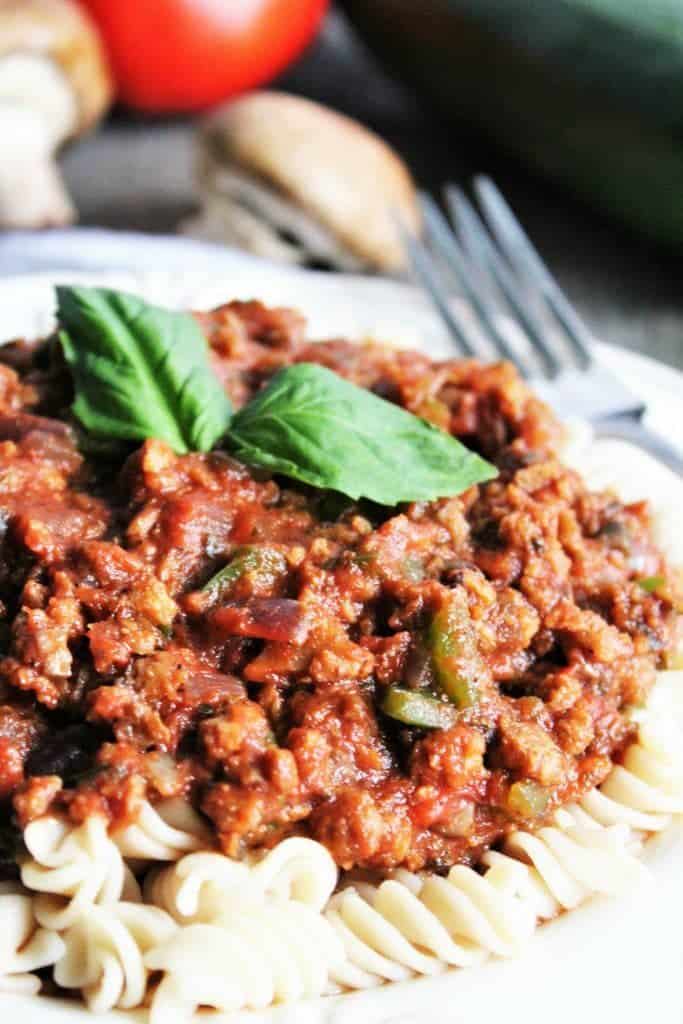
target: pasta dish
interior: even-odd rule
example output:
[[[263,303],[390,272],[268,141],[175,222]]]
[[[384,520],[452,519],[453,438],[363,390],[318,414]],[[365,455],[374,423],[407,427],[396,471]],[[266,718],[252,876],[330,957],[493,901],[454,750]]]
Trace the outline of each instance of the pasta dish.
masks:
[[[683,811],[683,772],[668,707],[677,700],[680,580],[654,536],[648,502],[625,504],[611,491],[593,491],[561,457],[564,429],[509,364],[430,360],[425,355],[336,339],[312,343],[297,312],[235,301],[206,313],[172,314],[119,292],[59,288],[57,331],[45,340],[11,342],[0,349],[0,630],[0,990],[37,992],[41,985],[80,993],[94,1011],[149,1005],[152,1024],[189,1020],[199,1006],[229,1011],[370,986],[513,954],[539,924],[592,895],[637,883],[637,842]]]

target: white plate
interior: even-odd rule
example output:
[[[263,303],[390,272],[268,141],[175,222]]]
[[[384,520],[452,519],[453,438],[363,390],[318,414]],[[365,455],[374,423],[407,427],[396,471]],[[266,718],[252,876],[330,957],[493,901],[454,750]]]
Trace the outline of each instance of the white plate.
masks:
[[[652,869],[652,881],[638,890],[613,900],[599,899],[541,928],[523,955],[512,961],[491,961],[478,967],[356,994],[313,1001],[258,1014],[210,1015],[202,1021],[280,1024],[426,1024],[443,1021],[472,1024],[506,1021],[546,1024],[607,1021],[679,1024],[683,1019],[683,940],[680,933],[683,905],[683,825],[676,825],[648,845],[645,856]],[[45,274],[0,279],[0,340],[43,333],[52,323],[54,282],[106,284],[135,291],[154,301],[171,306],[205,308],[236,296],[298,307],[308,315],[311,337],[374,337],[424,349],[437,357],[449,353],[448,341],[422,296],[406,286],[378,280],[286,270],[236,258],[233,271],[211,276],[203,273],[101,274]],[[683,428],[679,414],[683,375],[642,356],[601,345],[601,357],[648,403],[650,423],[683,448]],[[0,1000],[7,1024],[92,1024],[93,1016],[73,1001],[4,996]],[[143,1013],[110,1013],[106,1022],[143,1020]]]

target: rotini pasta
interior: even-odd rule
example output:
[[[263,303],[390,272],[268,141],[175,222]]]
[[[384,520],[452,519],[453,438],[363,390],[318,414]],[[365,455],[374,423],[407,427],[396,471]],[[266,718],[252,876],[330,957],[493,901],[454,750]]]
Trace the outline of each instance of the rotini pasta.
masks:
[[[153,868],[146,877],[144,884],[144,898],[162,908],[181,924],[210,923],[230,901],[243,900],[253,903],[256,898],[255,891],[248,866],[212,852],[200,852],[185,856],[170,867]]]
[[[643,714],[665,720],[673,727],[683,731],[683,670],[669,670],[658,673],[656,685],[648,698],[647,706]]]
[[[337,884],[338,871],[333,859],[325,847],[318,843],[304,838],[291,838],[279,844],[252,867],[252,876],[255,883],[265,896],[292,900],[305,904],[315,910],[322,910],[327,903]]]
[[[211,846],[211,842],[206,828],[200,818],[186,800],[170,799],[154,805],[144,802],[135,821],[111,833],[111,838],[124,857],[139,860],[173,861],[190,852]]]
[[[364,884],[344,890],[333,898],[325,914],[345,944],[346,958],[332,979],[343,988],[362,988],[388,981],[403,980],[415,974],[436,974],[448,966],[468,966],[481,961],[490,953],[511,956],[532,933],[536,922],[535,916],[515,891],[524,884],[523,867],[511,864],[507,876],[501,870],[491,871],[491,878],[464,866],[455,866],[446,878],[430,875],[420,876],[401,871],[378,886]],[[509,872],[517,873],[517,880],[511,888]]]
[[[94,816],[78,827],[57,818],[47,816],[31,822],[24,831],[24,839],[29,855],[20,866],[23,885],[39,894],[34,901],[35,917],[44,927],[60,931],[74,923],[83,909],[95,903],[110,904],[122,900],[140,900],[139,887],[116,846],[109,837],[104,819]]]
[[[323,993],[328,987],[330,971],[345,959],[342,945],[328,921],[320,914],[336,886],[337,870],[327,850],[311,840],[294,838],[285,841],[259,861],[247,866],[215,853],[191,853],[171,867],[151,872],[145,883],[145,897],[161,906],[186,927],[146,958],[148,967],[166,972],[152,1004],[152,1023],[188,1020],[196,1007],[206,1005],[223,1011],[256,1008]]]
[[[41,928],[36,919],[30,895],[19,885],[0,882],[0,992],[28,995],[35,995],[41,988],[40,978],[31,972],[54,963],[63,953],[63,942],[55,932]]]
[[[251,865],[235,862],[217,853],[203,852],[187,855],[171,867],[151,870],[146,879],[144,889],[145,898],[162,907],[178,921],[184,923],[208,923],[237,904],[275,898],[303,903],[318,911],[323,909],[335,888],[338,871],[327,849],[309,839],[293,838],[284,841],[262,858]]]
[[[609,777],[599,790],[592,790],[581,802],[581,808],[602,825],[622,824],[636,831],[649,832],[660,831],[669,824],[672,815],[683,813],[683,700],[680,693],[683,688],[683,673],[670,671],[658,673],[657,682],[646,709],[638,714],[639,726],[637,739],[627,750],[622,764],[614,767]]]
[[[556,824],[533,833],[519,831],[511,833],[504,845],[504,852],[527,861],[533,868],[559,909],[573,909],[594,893],[615,894],[637,879],[644,869],[628,848],[629,830],[619,825],[601,828],[594,825],[576,824],[572,814],[561,811],[556,814]]]
[[[309,906],[292,900],[271,900],[258,905],[233,908],[213,924],[194,924],[181,929],[167,941],[148,953],[144,960],[149,969],[165,973],[153,997],[149,1024],[187,1024],[196,1009],[204,1006],[227,1012],[243,1009],[262,1009],[275,1002],[289,1002],[322,994],[327,990],[330,972],[340,965],[344,957],[343,947],[327,920]]]
[[[80,989],[84,999],[91,1010],[100,1013],[116,1007],[127,1009],[139,1006],[145,997],[148,973],[144,963],[144,956],[148,950],[168,940],[177,928],[167,913],[157,907],[125,902],[119,902],[111,905],[100,906],[94,905],[84,910],[63,934],[64,952],[55,964],[54,977],[57,984],[68,989]]]
[[[515,832],[506,841],[504,854],[492,850],[483,858],[484,874],[463,866],[454,866],[445,879],[434,875],[416,876],[402,870],[377,886],[364,884],[344,890],[333,898],[325,914],[345,944],[346,960],[332,977],[343,988],[364,988],[385,981],[402,980],[415,974],[436,974],[446,966],[468,966],[492,954],[505,957],[514,955],[532,934],[538,921],[551,918],[561,908],[575,907],[593,893],[613,893],[634,881],[643,866],[627,849],[628,831],[623,826],[603,827],[576,823],[572,814],[558,812],[556,824],[537,833]]]

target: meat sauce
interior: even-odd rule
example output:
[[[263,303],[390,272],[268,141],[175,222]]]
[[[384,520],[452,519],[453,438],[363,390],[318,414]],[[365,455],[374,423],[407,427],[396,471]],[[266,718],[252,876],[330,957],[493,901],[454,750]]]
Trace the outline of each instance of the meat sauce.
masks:
[[[646,503],[624,506],[611,494],[594,494],[555,457],[561,430],[508,364],[484,366],[471,361],[432,362],[423,355],[337,340],[308,344],[302,319],[291,311],[235,302],[196,317],[210,344],[213,366],[236,406],[247,401],[280,366],[313,360],[440,426],[496,464],[500,477],[454,498],[390,509],[348,501],[244,467],[222,452],[178,456],[154,439],[134,451],[90,453],[69,416],[70,384],[52,343],[16,343],[0,351],[0,639],[0,810],[19,826],[51,809],[80,821],[96,812],[118,821],[134,816],[142,801],[183,794],[207,817],[223,850],[234,857],[297,832],[322,841],[342,868],[442,867],[474,858],[514,826],[540,824],[560,805],[603,781],[633,733],[627,709],[644,702],[676,629],[674,582],[651,537]],[[388,687],[434,691],[434,658],[425,644],[436,624],[456,606],[465,617],[456,671],[477,694],[442,730],[402,724],[382,711]],[[637,581],[656,575],[669,580],[652,593]]]

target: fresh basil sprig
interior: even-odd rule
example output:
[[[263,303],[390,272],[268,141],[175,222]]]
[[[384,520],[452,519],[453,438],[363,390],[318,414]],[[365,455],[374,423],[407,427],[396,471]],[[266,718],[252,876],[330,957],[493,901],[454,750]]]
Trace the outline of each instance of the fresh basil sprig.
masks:
[[[494,478],[498,470],[447,433],[399,407],[351,383],[319,364],[299,363],[278,371],[266,388],[234,416],[227,437],[236,457],[244,462],[271,470],[320,488],[336,490],[354,499],[363,497],[384,505],[456,495],[474,484]]]
[[[152,437],[164,440],[178,453],[210,450],[226,432],[232,411],[228,398],[209,364],[207,342],[192,317],[149,305],[136,296],[110,290],[79,287],[57,287],[57,297],[61,344],[73,377],[75,392],[74,415],[94,436],[136,441]]]
[[[209,364],[207,343],[192,317],[151,306],[138,297],[103,289],[61,287],[57,289],[60,339],[75,387],[74,415],[94,437],[124,440],[164,439],[177,453],[210,450],[221,438],[238,459],[320,488],[388,505],[455,495],[498,474],[496,469],[447,433],[315,363],[302,363],[283,368],[257,396],[233,416],[229,400]]]

